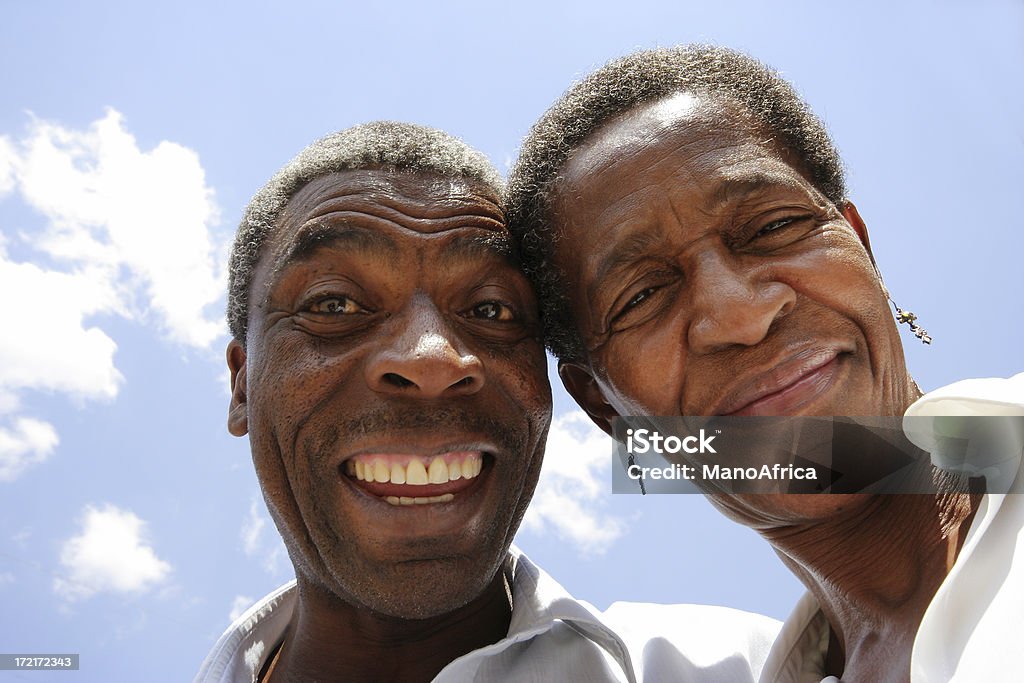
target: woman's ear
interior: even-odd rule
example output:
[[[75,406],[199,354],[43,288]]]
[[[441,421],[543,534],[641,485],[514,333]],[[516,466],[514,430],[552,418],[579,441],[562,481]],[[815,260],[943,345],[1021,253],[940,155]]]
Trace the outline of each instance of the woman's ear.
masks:
[[[853,202],[848,200],[844,202],[841,213],[855,231],[869,256],[887,298],[889,295],[871,248],[868,230],[856,207]]]
[[[611,437],[612,433],[612,419],[619,416],[615,409],[606,401],[597,382],[589,368],[577,363],[560,361],[558,367],[559,375],[567,391],[595,424]]]

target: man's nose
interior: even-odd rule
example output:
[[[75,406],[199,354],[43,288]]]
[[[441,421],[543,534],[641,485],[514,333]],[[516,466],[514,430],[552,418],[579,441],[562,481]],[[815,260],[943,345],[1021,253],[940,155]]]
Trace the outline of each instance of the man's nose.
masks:
[[[377,349],[366,365],[367,381],[371,389],[380,393],[420,398],[443,398],[474,394],[482,388],[484,383],[483,365],[478,356],[464,349],[455,334],[433,302],[423,297],[413,301],[397,322],[404,327]]]
[[[753,346],[764,340],[774,322],[788,314],[796,304],[796,293],[788,284],[778,281],[756,265],[744,264],[741,257],[725,249],[707,251],[695,257],[691,265],[691,281],[692,313],[687,334],[687,339],[690,351],[696,353],[711,353],[734,345]]]

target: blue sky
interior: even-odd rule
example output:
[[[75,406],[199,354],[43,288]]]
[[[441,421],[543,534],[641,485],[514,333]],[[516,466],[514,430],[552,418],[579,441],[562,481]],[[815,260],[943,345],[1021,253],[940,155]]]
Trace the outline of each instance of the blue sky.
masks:
[[[936,342],[927,348],[904,336],[910,368],[925,389],[969,376],[1007,376],[1024,369],[1019,281],[1024,228],[1017,200],[1024,175],[1024,5],[1018,2],[859,3],[858,10],[821,3],[592,3],[521,2],[499,9],[480,3],[392,3],[374,10],[359,4],[301,2],[260,11],[250,3],[0,3],[0,313],[0,652],[79,652],[83,669],[78,674],[0,672],[0,680],[188,681],[234,611],[290,578],[291,567],[263,506],[245,442],[228,436],[222,288],[225,248],[248,197],[284,162],[315,137],[368,119],[403,119],[447,129],[483,151],[504,172],[529,126],[574,78],[632,49],[701,40],[749,51],[790,78],[831,129],[848,164],[850,191],[869,227],[878,262],[896,302],[915,311]],[[610,445],[582,421],[554,378],[556,420],[540,491],[517,543],[574,593],[603,607],[615,599],[723,604],[784,618],[801,589],[757,536],[722,519],[698,496],[610,496]]]

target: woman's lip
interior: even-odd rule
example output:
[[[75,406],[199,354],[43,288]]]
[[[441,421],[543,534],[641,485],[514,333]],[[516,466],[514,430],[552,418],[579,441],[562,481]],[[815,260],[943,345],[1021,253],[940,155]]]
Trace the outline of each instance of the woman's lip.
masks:
[[[839,353],[833,350],[823,354],[817,354],[808,359],[790,363],[779,370],[773,371],[769,377],[764,380],[757,380],[754,384],[760,386],[745,396],[733,401],[727,409],[717,413],[724,415],[785,415],[827,390],[831,384],[838,366]]]

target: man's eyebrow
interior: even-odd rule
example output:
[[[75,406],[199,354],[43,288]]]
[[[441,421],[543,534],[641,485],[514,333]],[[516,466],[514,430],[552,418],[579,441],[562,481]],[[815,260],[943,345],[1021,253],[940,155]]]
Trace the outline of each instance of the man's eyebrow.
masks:
[[[289,249],[279,261],[275,270],[279,270],[291,263],[308,259],[319,249],[330,247],[343,247],[372,255],[393,256],[397,253],[398,247],[390,237],[378,231],[356,226],[335,223],[315,222],[302,227],[295,236]]]
[[[442,254],[442,258],[447,261],[472,261],[497,257],[508,262],[515,262],[515,251],[512,240],[507,233],[499,232],[494,232],[486,235],[464,235],[453,238],[446,246]]]

